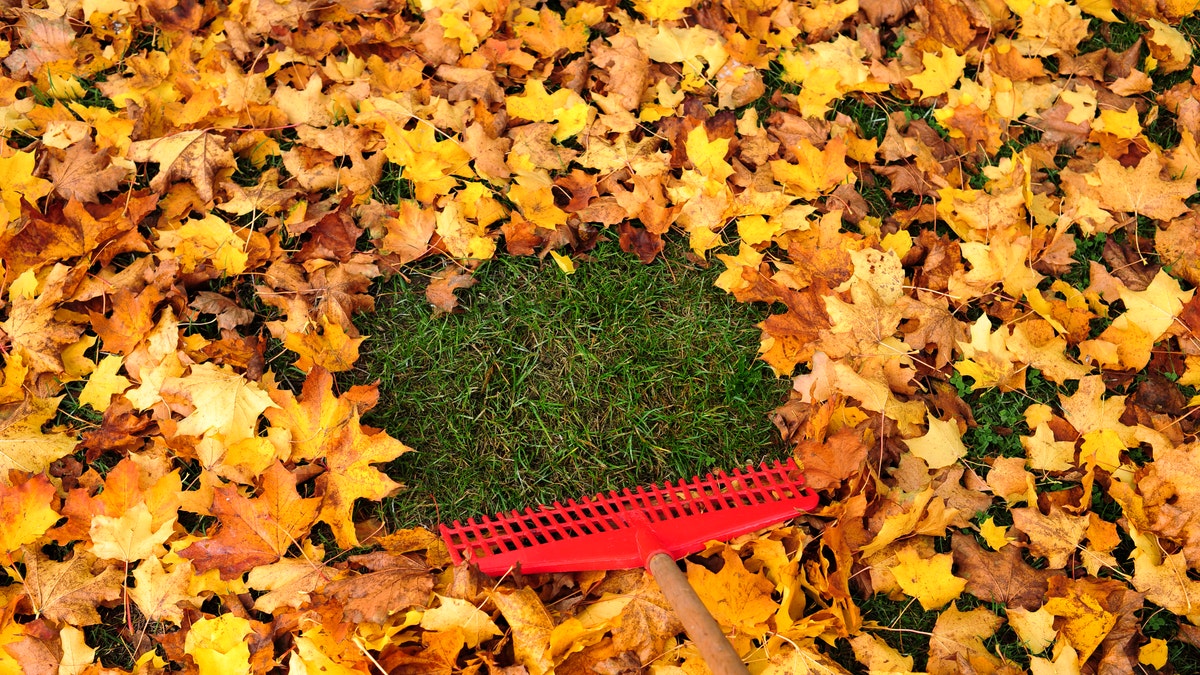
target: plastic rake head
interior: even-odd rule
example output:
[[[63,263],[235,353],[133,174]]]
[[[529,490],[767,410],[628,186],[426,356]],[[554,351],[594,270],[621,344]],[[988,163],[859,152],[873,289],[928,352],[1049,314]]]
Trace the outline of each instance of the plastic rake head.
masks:
[[[804,487],[805,480],[791,459],[777,463],[685,480],[607,494],[519,511],[439,526],[454,563],[475,562],[483,572],[495,576],[516,568],[526,574],[575,571],[625,569],[644,566],[649,553],[646,542],[652,540],[655,553],[664,552],[676,559],[701,550],[707,541],[728,539],[775,524],[817,507],[818,496]]]

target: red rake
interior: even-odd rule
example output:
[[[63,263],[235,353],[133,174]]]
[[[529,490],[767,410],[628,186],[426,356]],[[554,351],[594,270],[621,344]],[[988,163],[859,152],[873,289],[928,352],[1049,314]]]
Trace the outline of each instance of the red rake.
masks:
[[[610,493],[519,511],[439,526],[454,563],[472,562],[488,575],[499,576],[513,569],[527,574],[645,567],[651,571],[688,633],[715,674],[748,672],[745,666],[674,561],[703,549],[708,541],[724,540],[761,529],[815,508],[819,498],[804,486],[805,481],[793,460],[755,467],[678,482]]]

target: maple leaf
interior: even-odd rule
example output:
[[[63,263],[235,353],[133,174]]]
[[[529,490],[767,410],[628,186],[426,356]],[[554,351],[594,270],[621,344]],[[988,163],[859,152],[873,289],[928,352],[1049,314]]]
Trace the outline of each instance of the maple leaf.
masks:
[[[60,401],[62,397],[51,399],[28,399],[20,404],[10,405],[0,411],[0,454],[0,484],[10,484],[8,472],[14,469],[29,473],[42,473],[55,461],[71,453],[77,444],[76,439],[59,432],[47,434],[41,431],[42,426],[53,417]]]
[[[188,593],[188,583],[193,573],[190,564],[186,562],[176,564],[170,572],[166,571],[158,557],[152,556],[139,564],[132,574],[136,585],[127,591],[130,598],[147,618],[154,621],[166,621],[178,625],[183,623],[183,609],[179,604],[184,603],[193,608],[199,608],[203,598]]]
[[[61,562],[53,561],[39,551],[27,549],[24,558],[25,565],[24,590],[35,612],[50,621],[78,626],[94,625],[101,622],[96,606],[116,601],[120,597],[125,574],[120,566],[99,562],[95,556],[83,551],[77,552],[68,560]]]
[[[162,290],[157,284],[138,291],[122,288],[112,295],[113,307],[112,315],[107,317],[100,313],[94,312],[90,314],[92,327],[108,352],[123,355],[130,355],[156,326],[153,316],[164,297]]]
[[[340,397],[333,394],[334,379],[328,371],[318,366],[311,369],[305,380],[299,397],[285,390],[273,389],[268,391],[276,406],[264,412],[273,425],[289,430],[293,449],[291,459],[309,461],[325,456],[327,445],[336,441],[342,429],[358,413],[364,412],[373,406],[378,397],[378,387],[353,387]]]
[[[156,243],[160,249],[171,249],[181,262],[185,273],[192,273],[203,264],[210,264],[226,276],[236,276],[246,270],[248,259],[246,242],[236,234],[230,224],[220,217],[210,213],[201,219],[190,219],[183,222],[177,229],[157,229],[158,237]]]
[[[203,130],[181,132],[158,138],[137,141],[130,144],[126,155],[128,159],[137,162],[153,162],[159,164],[159,171],[149,184],[152,189],[160,193],[165,192],[170,184],[177,181],[189,181],[194,185],[200,198],[207,203],[213,199],[215,174],[221,169],[235,167],[234,155],[227,149],[224,137]]]
[[[252,499],[242,496],[236,486],[223,486],[215,489],[211,511],[222,524],[216,536],[201,540],[180,551],[180,555],[191,560],[198,571],[219,570],[223,579],[232,579],[256,567],[275,562],[303,538],[316,518],[319,506],[318,499],[301,498],[296,490],[296,477],[279,462],[274,462],[263,475],[260,494]]]
[[[806,484],[814,490],[825,490],[838,487],[845,481],[860,473],[867,457],[868,449],[859,434],[849,429],[843,429],[821,443],[807,438],[798,444],[794,451],[798,462],[805,472]]]
[[[26,545],[36,542],[60,517],[53,507],[55,499],[55,491],[46,476],[35,476],[11,486],[5,483],[0,483],[0,529],[0,562],[10,566],[13,561],[11,555]]]
[[[59,640],[63,653],[59,665],[59,675],[79,675],[94,663],[96,650],[86,644],[85,632],[73,626],[64,626],[59,633]]]
[[[317,487],[322,498],[318,520],[329,524],[340,546],[353,547],[359,543],[351,523],[355,500],[362,498],[375,500],[382,499],[402,487],[377,469],[371,464],[389,462],[412,449],[382,431],[361,427],[357,413],[353,414],[327,447],[324,459],[326,471],[317,478]]]
[[[922,54],[922,62],[924,69],[920,74],[907,77],[908,81],[921,92],[921,98],[932,98],[944,94],[954,87],[963,73],[966,62],[965,58],[949,47],[942,46],[938,55],[928,51]]]
[[[804,199],[816,199],[823,193],[829,192],[844,181],[853,182],[854,177],[846,163],[846,143],[841,139],[833,139],[823,148],[818,148],[809,142],[802,140],[795,150],[799,164],[792,164],[783,160],[772,160],[770,164],[774,177],[794,194]]]
[[[896,582],[907,595],[917,598],[924,610],[939,609],[958,597],[967,585],[967,580],[952,575],[953,556],[949,554],[940,554],[925,558],[921,557],[914,547],[909,545],[896,552],[897,563],[887,568],[894,575]]]
[[[939,615],[930,642],[928,672],[933,673],[963,673],[961,663],[975,672],[996,672],[1000,662],[983,643],[1005,622],[982,606],[963,613],[952,605]]]
[[[919,438],[905,439],[904,442],[912,453],[925,461],[930,469],[938,469],[952,465],[968,453],[962,441],[958,421],[952,420],[944,421],[936,418],[930,413],[928,419],[928,432]]]
[[[542,81],[530,80],[526,84],[523,94],[506,97],[506,109],[510,115],[534,122],[556,122],[554,139],[560,142],[578,134],[588,122],[589,116],[594,114],[594,109],[587,105],[579,95],[570,89],[560,88],[552,94],[548,93]]]
[[[1047,612],[1059,618],[1062,625],[1061,629],[1073,648],[1077,651],[1081,662],[1085,662],[1102,643],[1117,623],[1117,615],[1106,606],[1105,591],[1121,584],[1096,584],[1086,579],[1075,581],[1062,577],[1053,577],[1050,582],[1050,587],[1044,607]]]
[[[323,591],[336,599],[343,605],[343,614],[346,619],[355,623],[367,622],[381,624],[392,614],[413,607],[426,607],[432,598],[433,578],[427,565],[414,559],[385,552],[376,552],[349,557],[351,563],[366,568],[366,572],[349,578],[329,582]]]
[[[57,305],[65,301],[76,289],[86,274],[86,266],[70,267],[56,263],[40,284],[41,292],[19,293],[14,295],[10,290],[10,304],[5,321],[0,322],[0,329],[6,333],[13,349],[22,356],[24,363],[35,372],[63,373],[61,354],[65,347],[76,342],[83,331],[83,327],[71,322],[56,319],[55,312]]]
[[[956,566],[967,581],[966,592],[990,602],[999,602],[1010,608],[1017,607],[1036,609],[1044,599],[1049,578],[1062,573],[1047,569],[1036,569],[1025,562],[1019,547],[1010,545],[995,553],[987,551],[978,545],[971,536],[955,534],[952,539],[952,547]]]
[[[183,651],[194,659],[201,673],[250,673],[250,650],[247,638],[253,631],[249,620],[229,613],[217,617],[200,619],[188,630]]]
[[[459,300],[455,293],[457,289],[473,287],[478,281],[471,272],[463,272],[455,268],[449,267],[439,272],[434,274],[431,282],[426,289],[426,296],[433,305],[441,312],[452,312],[457,309]]]
[[[1200,487],[1187,476],[1193,475],[1200,463],[1195,452],[1195,444],[1173,446],[1164,452],[1156,452],[1155,460],[1138,482],[1139,493],[1144,496],[1144,507],[1149,529],[1159,535],[1176,540],[1183,545],[1183,552],[1189,562],[1200,560],[1200,531],[1196,525],[1200,500]]]
[[[487,614],[471,603],[457,598],[436,595],[440,602],[438,607],[425,611],[421,619],[421,627],[427,630],[440,631],[455,629],[461,630],[467,647],[474,648],[494,636],[502,634],[500,630]]]
[[[1109,211],[1133,213],[1161,220],[1170,220],[1187,212],[1188,208],[1184,202],[1195,190],[1195,182],[1170,180],[1164,180],[1161,176],[1164,166],[1164,159],[1157,153],[1150,153],[1143,157],[1135,168],[1127,168],[1107,155],[1096,162],[1094,173],[1083,174],[1070,171],[1063,172],[1063,189],[1068,200],[1089,197]]]
[[[90,405],[99,412],[104,412],[108,407],[112,396],[123,392],[133,384],[126,377],[116,374],[122,365],[121,357],[111,354],[100,361],[88,379],[87,383],[79,396],[79,403],[83,405]]]
[[[177,434],[194,436],[217,435],[228,445],[255,436],[258,417],[267,409],[276,406],[258,384],[229,368],[207,363],[193,365],[187,376],[167,379],[160,389],[164,392],[178,392],[194,405],[194,411],[178,424]]]
[[[254,606],[257,611],[273,613],[283,607],[300,608],[311,601],[310,594],[334,579],[338,571],[314,561],[322,559],[324,552],[318,547],[311,546],[306,540],[303,550],[304,558],[284,558],[277,562],[256,567],[247,574],[246,587],[266,592],[255,600]]]
[[[21,200],[34,203],[51,192],[54,184],[33,175],[36,159],[35,154],[31,152],[18,151],[0,157],[0,170],[7,178],[4,187],[0,189],[0,221],[6,225],[17,219],[21,212]]]
[[[532,675],[544,675],[551,670],[552,664],[547,653],[554,624],[552,619],[535,592],[530,587],[523,587],[517,590],[504,589],[491,593],[490,597],[500,610],[513,633],[514,650],[517,661],[526,667]]]
[[[714,573],[699,565],[689,562],[687,569],[688,580],[714,617],[721,625],[736,632],[735,647],[739,641],[746,643],[749,637],[760,635],[765,631],[768,618],[776,613],[778,605],[770,596],[775,587],[762,575],[749,572],[734,551],[727,548],[721,554],[724,564],[719,572]]]
[[[97,152],[93,141],[88,137],[81,142],[75,143],[68,147],[65,152],[51,154],[49,174],[53,180],[55,192],[66,199],[72,199],[82,202],[97,202],[99,193],[115,190],[126,176],[127,172],[125,168],[113,164],[107,153]]]
[[[614,649],[635,651],[642,663],[661,652],[670,639],[680,633],[683,628],[670,605],[652,577],[642,569],[610,573],[594,590],[600,597],[579,615],[580,620],[587,625],[610,623]]]
[[[160,554],[162,546],[172,534],[176,518],[173,516],[163,522],[156,524],[153,516],[145,503],[139,503],[117,516],[98,515],[92,518],[89,530],[89,536],[93,543],[91,551],[99,558],[119,560],[129,563]]]
[[[1050,508],[1050,515],[1044,515],[1035,507],[1013,509],[1014,527],[1027,535],[1030,539],[1030,551],[1035,555],[1047,557],[1050,569],[1062,569],[1083,539],[1087,526],[1087,517],[1070,515],[1057,506]]]
[[[340,325],[330,323],[325,317],[321,317],[321,329],[319,333],[314,329],[300,334],[285,331],[284,346],[300,355],[295,367],[307,372],[317,365],[330,372],[343,372],[351,369],[359,356],[359,347],[366,337],[351,338]]]

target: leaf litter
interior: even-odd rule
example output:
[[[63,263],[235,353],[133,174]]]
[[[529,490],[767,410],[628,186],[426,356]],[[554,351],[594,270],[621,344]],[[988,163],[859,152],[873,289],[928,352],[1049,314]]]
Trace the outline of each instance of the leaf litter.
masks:
[[[548,256],[569,275],[602,237],[651,264],[672,235],[686,239],[693,261],[723,266],[716,285],[741,301],[769,304],[758,355],[795,388],[771,417],[824,498],[820,511],[691,557],[687,574],[754,672],[1135,672],[1200,645],[1196,408],[1200,373],[1196,182],[1200,174],[1200,71],[1194,66],[1195,2],[911,0],[589,1],[471,0],[198,3],[192,0],[117,0],[5,8],[0,43],[1,172],[0,435],[0,671],[527,673],[706,672],[654,584],[642,571],[490,578],[450,564],[437,538],[422,529],[386,531],[354,508],[402,489],[380,469],[411,448],[360,421],[379,396],[375,385],[335,393],[333,374],[351,369],[370,341],[350,320],[373,307],[372,280],[432,268],[428,300],[449,313],[481,264],[499,254]],[[868,606],[882,595],[936,615],[926,649],[906,654]],[[973,404],[991,391],[1028,397],[1003,427]],[[298,393],[272,368],[271,344],[293,353],[307,375]],[[983,454],[963,439],[976,429],[1019,440],[1010,457]],[[1026,395],[1031,380],[1057,388],[1048,401]]]

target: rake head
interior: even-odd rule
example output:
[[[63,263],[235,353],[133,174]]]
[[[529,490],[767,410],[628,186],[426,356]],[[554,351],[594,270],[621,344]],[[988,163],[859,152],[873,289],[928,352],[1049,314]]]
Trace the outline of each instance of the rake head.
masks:
[[[453,562],[473,561],[487,574],[500,575],[515,567],[527,574],[557,572],[641,568],[652,553],[668,553],[674,560],[701,550],[707,541],[728,539],[772,525],[817,507],[818,496],[804,487],[805,480],[793,461],[781,462],[698,478],[609,493],[519,511],[439,526]]]

